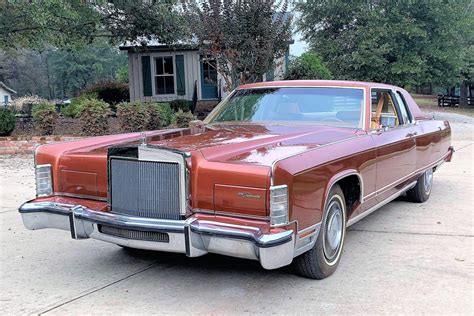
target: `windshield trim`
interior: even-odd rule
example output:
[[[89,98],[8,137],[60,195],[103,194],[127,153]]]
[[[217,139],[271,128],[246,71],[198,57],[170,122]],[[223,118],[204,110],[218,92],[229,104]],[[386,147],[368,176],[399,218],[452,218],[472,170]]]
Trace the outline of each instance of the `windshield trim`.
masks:
[[[361,126],[354,127],[354,128],[366,130],[367,118],[366,112],[367,110],[366,88],[364,87],[347,86],[329,85],[320,85],[316,86],[308,85],[291,86],[291,85],[286,86],[267,85],[269,86],[264,86],[249,88],[241,88],[239,87],[234,90],[212,110],[202,123],[207,124],[211,124],[213,119],[218,115],[223,107],[229,100],[237,91],[248,90],[272,89],[285,88],[338,88],[349,89],[362,90],[363,94],[362,103],[363,105],[361,110],[362,120]],[[322,124],[309,123],[308,125],[322,126]],[[218,121],[214,123],[219,123]]]

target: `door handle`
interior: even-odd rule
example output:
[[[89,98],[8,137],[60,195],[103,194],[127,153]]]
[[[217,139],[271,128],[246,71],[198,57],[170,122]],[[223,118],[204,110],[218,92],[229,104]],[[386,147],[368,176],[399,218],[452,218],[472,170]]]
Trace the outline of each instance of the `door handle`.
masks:
[[[406,137],[409,138],[413,137],[417,135],[417,133],[415,130],[414,132],[410,132],[406,134]]]

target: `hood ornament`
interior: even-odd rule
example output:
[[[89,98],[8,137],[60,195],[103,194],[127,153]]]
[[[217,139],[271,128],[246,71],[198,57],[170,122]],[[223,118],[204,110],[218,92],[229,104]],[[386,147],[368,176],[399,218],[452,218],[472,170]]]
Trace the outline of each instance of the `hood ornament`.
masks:
[[[147,141],[147,136],[145,132],[140,132],[141,141],[141,145],[145,146]]]

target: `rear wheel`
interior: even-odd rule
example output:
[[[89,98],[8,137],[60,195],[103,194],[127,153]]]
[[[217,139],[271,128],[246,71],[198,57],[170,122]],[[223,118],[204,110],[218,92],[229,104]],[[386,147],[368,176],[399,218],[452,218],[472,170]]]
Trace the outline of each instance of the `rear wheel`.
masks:
[[[313,248],[295,259],[295,267],[298,273],[305,277],[313,279],[323,279],[331,275],[336,269],[339,263],[344,243],[346,227],[346,209],[344,195],[339,185],[334,185],[329,194],[325,207],[323,218],[321,224],[320,231],[315,244]]]
[[[407,191],[407,196],[409,201],[417,203],[422,203],[429,199],[431,192],[433,184],[433,170],[434,169],[430,168],[419,178],[416,185],[411,189]]]

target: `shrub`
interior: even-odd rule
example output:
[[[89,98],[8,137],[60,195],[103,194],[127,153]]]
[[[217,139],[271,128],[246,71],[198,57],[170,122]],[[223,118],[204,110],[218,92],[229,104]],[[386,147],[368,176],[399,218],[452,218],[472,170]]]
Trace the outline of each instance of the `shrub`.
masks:
[[[132,132],[141,131],[146,129],[150,117],[150,113],[144,103],[138,102],[124,102],[117,105],[117,116],[120,126],[121,130],[125,132]]]
[[[156,130],[167,126],[171,124],[171,119],[173,112],[169,104],[167,103],[154,103],[150,102],[145,104],[149,115],[149,119],[146,128],[148,130]]]
[[[42,135],[50,135],[54,132],[54,128],[58,120],[58,115],[55,105],[47,102],[43,102],[34,106],[32,110],[33,121],[35,129]]]
[[[30,114],[33,106],[42,103],[46,102],[48,101],[36,95],[32,95],[30,96],[26,96],[14,99],[12,102],[12,106],[15,112],[19,113],[23,113]]]
[[[173,114],[173,122],[177,127],[184,128],[189,126],[189,122],[195,119],[192,113],[190,112],[184,112],[181,110],[179,110],[179,111]]]
[[[15,116],[9,109],[0,107],[0,136],[9,136],[12,132],[14,129],[16,121]]]
[[[116,111],[115,105],[119,103],[129,101],[129,91],[128,84],[115,81],[100,81],[86,88],[79,93],[79,96],[95,96],[99,99],[109,104],[114,112]]]
[[[89,94],[73,98],[70,104],[65,106],[61,110],[61,114],[64,116],[68,117],[75,118],[79,117],[83,107],[83,103],[88,100],[93,99],[97,99],[97,94],[93,93]]]
[[[79,116],[81,123],[82,134],[88,136],[94,136],[106,134],[108,129],[108,116],[111,114],[109,105],[105,102],[101,100],[93,99],[85,99],[82,103],[82,109]]]
[[[176,99],[172,101],[171,100],[170,105],[171,107],[174,112],[181,110],[184,112],[190,111],[191,107],[191,101],[190,101],[183,99]]]
[[[319,56],[311,52],[307,52],[294,59],[290,62],[288,71],[285,77],[286,80],[293,80],[316,79],[332,79],[332,75],[330,71],[323,62]]]

